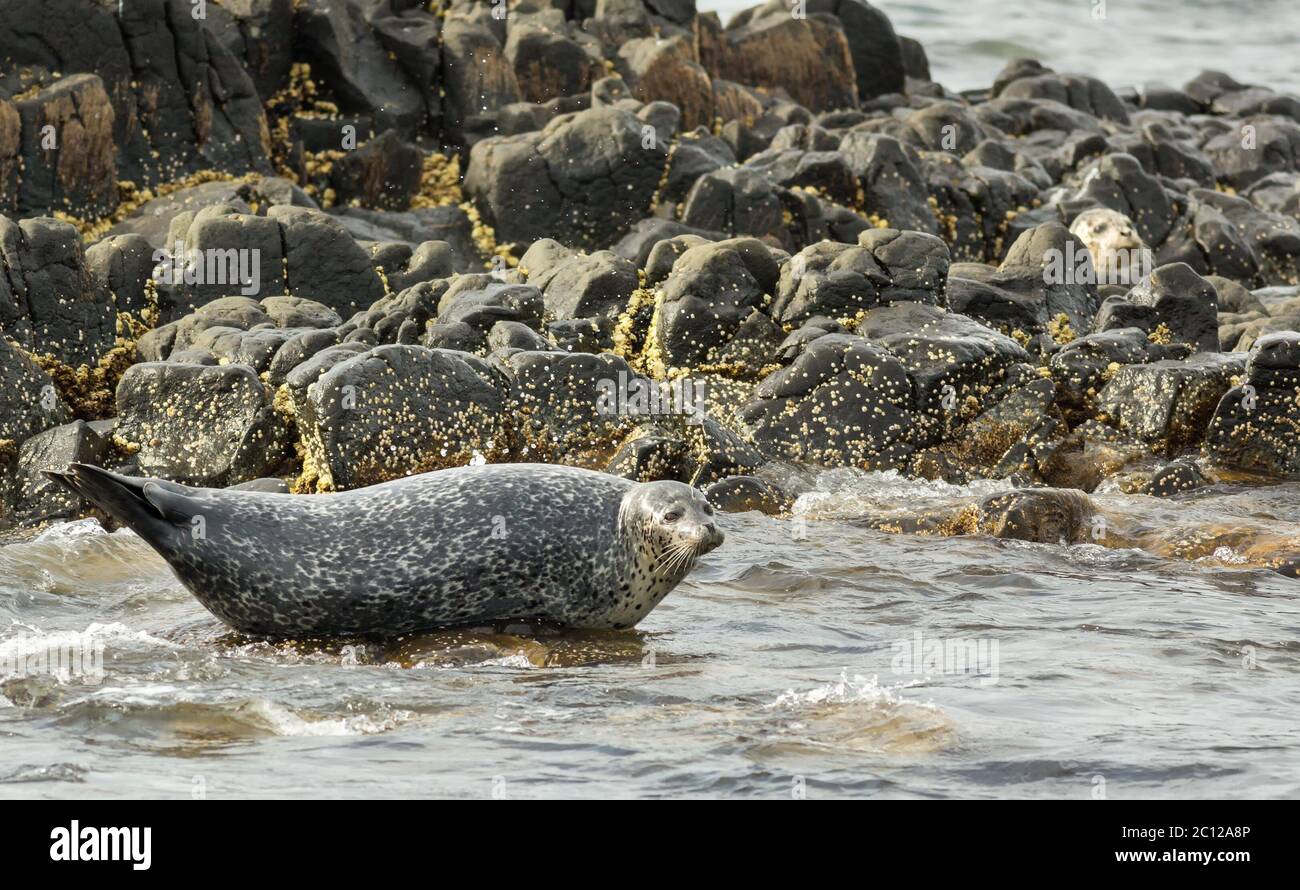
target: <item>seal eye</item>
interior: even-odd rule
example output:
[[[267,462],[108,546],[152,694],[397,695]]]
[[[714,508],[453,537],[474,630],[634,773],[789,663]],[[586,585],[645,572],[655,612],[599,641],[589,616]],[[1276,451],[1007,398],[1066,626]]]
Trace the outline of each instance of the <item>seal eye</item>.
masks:
[[[662,520],[669,523],[673,523],[682,518],[683,512],[682,510],[675,508],[665,513]]]

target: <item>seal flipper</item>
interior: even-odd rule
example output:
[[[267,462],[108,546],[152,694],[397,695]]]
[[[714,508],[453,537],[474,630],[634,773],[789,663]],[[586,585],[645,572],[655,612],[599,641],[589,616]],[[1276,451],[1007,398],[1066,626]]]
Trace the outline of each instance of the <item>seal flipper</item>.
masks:
[[[168,490],[180,487],[159,480],[124,476],[92,465],[72,463],[66,472],[45,471],[46,477],[58,482],[148,539],[153,539],[171,527],[186,525],[198,511],[196,506],[179,491]]]

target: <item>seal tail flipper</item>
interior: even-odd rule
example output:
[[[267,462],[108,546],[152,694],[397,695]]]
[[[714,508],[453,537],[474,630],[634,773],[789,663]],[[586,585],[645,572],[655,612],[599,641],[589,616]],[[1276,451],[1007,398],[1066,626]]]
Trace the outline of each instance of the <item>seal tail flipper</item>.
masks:
[[[183,495],[169,491],[157,480],[124,476],[92,465],[72,463],[66,471],[45,471],[46,477],[58,482],[138,533],[161,530],[162,526],[175,526],[187,523],[196,511]]]

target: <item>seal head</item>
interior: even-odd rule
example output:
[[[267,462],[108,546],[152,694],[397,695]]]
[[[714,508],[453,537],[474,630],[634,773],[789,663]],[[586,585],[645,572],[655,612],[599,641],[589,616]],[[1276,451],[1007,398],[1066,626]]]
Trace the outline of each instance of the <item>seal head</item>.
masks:
[[[616,628],[630,627],[646,614],[694,568],[699,558],[721,545],[725,537],[715,522],[714,509],[701,492],[691,486],[675,481],[640,483],[630,489],[621,499],[617,524],[624,549],[624,559],[619,561],[626,573],[618,588],[626,594],[609,616],[610,625]]]

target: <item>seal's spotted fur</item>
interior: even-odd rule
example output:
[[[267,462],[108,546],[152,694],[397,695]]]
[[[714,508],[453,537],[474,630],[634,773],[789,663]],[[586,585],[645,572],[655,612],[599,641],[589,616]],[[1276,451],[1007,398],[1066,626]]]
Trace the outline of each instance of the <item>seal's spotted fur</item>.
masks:
[[[691,570],[697,557],[722,543],[707,501],[694,488],[677,482],[636,483],[593,471],[552,465],[504,464],[441,470],[339,494],[308,496],[193,488],[165,481],[127,477],[76,463],[65,473],[49,474],[134,529],[169,562],[181,580],[209,610],[235,629],[260,636],[393,635],[458,624],[512,619],[549,621],[576,628],[627,628],[638,622]]]

